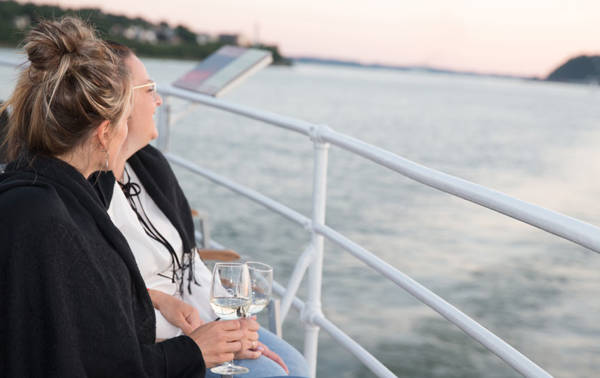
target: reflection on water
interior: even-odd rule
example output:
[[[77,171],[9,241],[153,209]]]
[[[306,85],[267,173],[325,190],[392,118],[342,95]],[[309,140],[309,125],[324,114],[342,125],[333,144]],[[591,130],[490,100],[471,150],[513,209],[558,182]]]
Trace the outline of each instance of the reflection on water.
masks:
[[[600,226],[600,213],[594,205],[599,191],[600,91],[593,87],[418,73],[307,66],[265,69],[226,96],[227,100],[325,124],[418,162]],[[445,298],[556,376],[585,377],[595,376],[600,369],[600,295],[600,256],[511,219],[415,183],[332,146],[328,179],[327,223]],[[335,246],[326,242],[323,297],[324,313],[401,377],[515,377],[519,375],[443,318]],[[262,192],[303,213],[311,212],[312,147],[307,138],[242,118],[199,107],[174,128],[171,150]],[[296,259],[309,239],[303,230],[260,207],[181,170],[176,170],[194,207],[209,213],[214,238],[238,251],[275,266],[275,278],[285,284]],[[319,348],[319,376],[364,377],[372,374],[322,331]],[[148,72],[160,83],[170,82],[195,63],[147,60]],[[302,329],[293,322],[299,317],[292,312],[283,334],[302,350]],[[175,110],[181,104],[172,100]]]

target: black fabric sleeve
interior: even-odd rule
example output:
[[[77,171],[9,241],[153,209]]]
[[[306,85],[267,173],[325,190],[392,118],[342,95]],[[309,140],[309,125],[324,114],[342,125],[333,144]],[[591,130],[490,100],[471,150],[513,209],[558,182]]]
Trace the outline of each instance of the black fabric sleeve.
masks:
[[[129,275],[127,269],[110,256],[111,251],[94,248],[79,236],[83,231],[55,219],[26,223],[18,222],[11,227],[0,228],[1,254],[0,294],[6,303],[0,317],[1,356],[0,369],[6,377],[40,376],[56,377],[204,377],[202,355],[190,338],[180,338],[157,344],[140,344],[132,312],[131,285],[124,284],[122,277]]]
[[[178,337],[166,340],[158,344],[164,351],[166,370],[168,377],[204,377],[206,367],[203,359],[197,356],[202,354],[196,343],[189,336],[178,336]]]
[[[0,114],[0,165],[4,165],[7,161],[5,149],[6,149],[5,141],[7,132],[8,118],[7,112],[6,110]],[[2,101],[0,99],[0,105],[2,105]],[[0,167],[0,172],[2,172],[2,167]]]

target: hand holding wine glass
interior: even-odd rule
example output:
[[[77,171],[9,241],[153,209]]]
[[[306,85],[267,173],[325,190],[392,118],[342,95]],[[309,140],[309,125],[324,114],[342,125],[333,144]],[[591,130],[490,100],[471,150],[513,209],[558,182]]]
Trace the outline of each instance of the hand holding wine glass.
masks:
[[[212,308],[219,317],[226,320],[239,318],[243,316],[247,310],[251,300],[250,281],[250,276],[247,264],[233,263],[218,263],[214,265],[210,296],[210,303]],[[221,365],[212,368],[211,371],[216,374],[225,375],[246,374],[250,370],[241,366],[234,365],[232,360]]]

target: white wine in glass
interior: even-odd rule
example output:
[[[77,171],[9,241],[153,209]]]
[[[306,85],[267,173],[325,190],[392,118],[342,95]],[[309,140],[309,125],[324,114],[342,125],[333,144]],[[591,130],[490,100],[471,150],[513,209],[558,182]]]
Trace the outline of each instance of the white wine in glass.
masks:
[[[248,265],[239,263],[218,263],[214,265],[210,296],[210,303],[212,308],[219,317],[226,320],[236,319],[244,316],[248,309],[251,300],[250,277]],[[234,365],[232,360],[210,369],[212,373],[223,375],[229,375],[244,374],[249,372],[248,368],[241,366]]]
[[[247,262],[250,275],[251,283],[252,299],[247,312],[248,315],[253,315],[262,311],[270,302],[272,292],[273,268],[266,264],[258,262]]]
[[[211,297],[210,302],[211,306],[216,314],[222,319],[227,320],[237,319],[244,316],[242,314],[246,312],[245,310],[248,306],[248,300],[245,298],[237,298],[220,297],[212,298]]]

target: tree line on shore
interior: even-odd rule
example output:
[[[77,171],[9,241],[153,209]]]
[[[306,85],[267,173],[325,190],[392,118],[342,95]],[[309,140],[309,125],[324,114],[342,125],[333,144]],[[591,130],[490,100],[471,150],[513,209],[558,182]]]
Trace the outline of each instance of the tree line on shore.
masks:
[[[203,59],[224,45],[241,45],[269,50],[273,56],[273,64],[291,64],[291,60],[286,58],[281,55],[277,46],[259,43],[249,44],[242,42],[238,35],[232,35],[210,36],[206,34],[197,34],[183,25],[172,27],[166,22],[156,24],[139,17],[135,18],[103,12],[97,8],[68,9],[50,5],[38,5],[31,3],[22,4],[15,1],[0,1],[0,44],[7,47],[16,47],[23,39],[29,29],[40,19],[47,19],[56,18],[68,15],[75,15],[85,20],[97,28],[98,32],[103,38],[122,43],[130,47],[140,56],[199,60]]]

